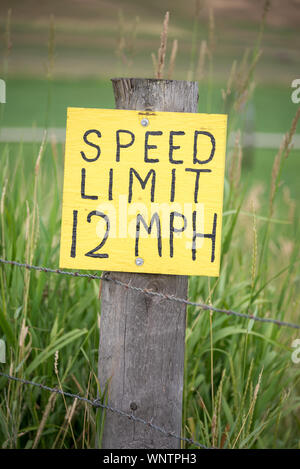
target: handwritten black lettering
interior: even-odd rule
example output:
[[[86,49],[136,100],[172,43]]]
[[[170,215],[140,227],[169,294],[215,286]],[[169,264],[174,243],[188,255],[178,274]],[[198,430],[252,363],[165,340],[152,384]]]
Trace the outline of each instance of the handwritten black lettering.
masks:
[[[207,238],[211,239],[212,243],[211,263],[212,262],[214,262],[215,258],[215,248],[216,234],[217,220],[217,216],[216,212],[214,215],[213,222],[213,228],[211,233],[204,233],[206,234],[196,232],[196,228],[197,212],[193,210],[192,220],[193,218],[193,228],[192,249],[192,260],[195,261],[196,259],[196,240],[198,237]]]
[[[186,168],[185,171],[188,172],[192,172],[196,173],[195,183],[194,196],[194,202],[197,203],[198,203],[198,197],[199,185],[199,181],[200,173],[203,172],[211,172],[211,170],[209,169],[200,169],[190,168]]]
[[[123,148],[127,148],[133,145],[133,144],[135,140],[135,136],[133,133],[133,132],[126,130],[117,130],[116,135],[116,141],[117,145],[116,150],[116,161],[119,162],[120,160],[120,149]],[[120,135],[121,133],[130,135],[131,136],[131,140],[127,143],[125,143],[121,144],[120,139]]]
[[[133,176],[134,174],[139,181],[142,188],[143,189],[145,189],[147,183],[150,177],[152,176],[151,192],[151,202],[154,202],[155,184],[156,179],[156,175],[155,170],[151,169],[148,173],[145,179],[143,180],[138,173],[134,168],[130,168],[129,179],[128,204],[129,203],[131,203],[132,199]]]
[[[80,152],[83,159],[88,162],[92,162],[96,161],[99,157],[101,153],[100,146],[94,143],[90,142],[87,138],[90,134],[95,133],[100,139],[101,135],[101,132],[95,129],[89,129],[91,130],[87,130],[84,134],[83,139],[86,144],[97,149],[97,155],[93,158],[88,158],[83,151]]]
[[[85,168],[82,168],[81,171],[81,197],[82,199],[86,199],[97,200],[98,198],[98,196],[90,195],[86,195],[85,190],[86,172]]]
[[[106,242],[108,237],[110,228],[110,223],[109,218],[105,213],[94,210],[89,213],[87,217],[87,220],[90,224],[92,216],[97,216],[102,218],[105,220],[106,224],[106,231],[101,243],[84,255],[86,256],[94,258],[108,258],[109,256],[108,254],[104,253],[95,253],[100,249],[101,249]]]
[[[195,164],[199,163],[200,164],[206,164],[212,160],[213,158],[215,153],[215,149],[216,145],[214,136],[209,132],[205,131],[195,131],[194,138],[194,144],[193,163]],[[197,158],[198,148],[198,136],[200,135],[204,135],[210,138],[212,147],[211,150],[210,156],[205,160],[200,160]]]
[[[163,132],[161,131],[147,131],[145,134],[145,152],[144,161],[147,163],[154,163],[159,162],[159,159],[157,158],[148,158],[148,150],[153,149],[157,149],[157,145],[149,145],[148,143],[149,137],[150,135],[159,136],[163,134]]]
[[[152,230],[154,223],[156,223],[157,231],[158,253],[161,258],[162,254],[162,247],[161,230],[161,226],[160,219],[158,213],[155,212],[152,217],[150,223],[149,227],[141,214],[137,214],[136,225],[135,250],[135,256],[138,257],[139,253],[139,245],[140,227],[141,221],[148,234],[150,234]]]
[[[174,160],[173,157],[173,151],[181,148],[177,145],[173,145],[173,137],[176,135],[185,135],[185,132],[183,131],[170,131],[169,140],[169,161],[173,164],[183,164],[183,160]]]

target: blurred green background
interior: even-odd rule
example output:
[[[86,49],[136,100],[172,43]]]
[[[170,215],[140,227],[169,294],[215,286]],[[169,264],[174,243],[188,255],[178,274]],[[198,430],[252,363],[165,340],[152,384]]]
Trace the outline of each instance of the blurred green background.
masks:
[[[233,61],[241,62],[246,50],[250,54],[257,45],[264,2],[257,0],[253,1],[241,0],[232,2],[187,0],[154,0],[150,2],[138,0],[71,0],[44,2],[33,0],[1,0],[0,19],[2,55],[0,77],[6,78],[7,90],[7,103],[2,114],[2,127],[25,127],[36,126],[65,127],[67,106],[113,108],[114,102],[110,78],[116,76],[154,77],[151,53],[157,53],[164,14],[169,9],[170,17],[167,57],[168,63],[173,39],[178,39],[178,50],[173,79],[200,79],[199,110],[203,112],[225,112],[220,89],[226,87]],[[299,76],[300,62],[299,48],[300,2],[295,0],[283,2],[273,0],[267,19],[261,44],[262,54],[255,68],[255,87],[250,105],[245,110],[244,120],[241,124],[245,132],[285,133],[289,127],[298,106],[291,101],[291,82]],[[248,167],[244,165],[245,180],[265,180],[270,174],[276,150],[271,142],[270,148],[251,149]],[[295,150],[291,155],[285,176],[293,197],[300,197],[300,187],[297,180],[297,160],[300,150]],[[197,76],[197,65],[201,41],[209,41],[213,36],[213,65],[210,69],[206,63],[201,77]],[[213,7],[213,21],[210,15]]]

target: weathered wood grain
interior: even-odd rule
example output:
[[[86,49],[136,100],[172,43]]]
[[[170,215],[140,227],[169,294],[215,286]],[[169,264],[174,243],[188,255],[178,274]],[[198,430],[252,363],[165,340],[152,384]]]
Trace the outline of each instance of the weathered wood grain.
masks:
[[[108,404],[133,414],[177,434],[181,431],[184,355],[185,331],[185,305],[145,295],[109,282],[103,282],[101,298],[101,317],[98,373],[101,389],[108,385]],[[197,112],[198,92],[198,83],[150,79],[121,79],[112,79],[115,94],[116,108],[155,111]],[[119,415],[107,411],[101,448],[162,448],[173,449],[180,448],[180,441],[164,435],[142,424],[131,421]],[[122,273],[111,272],[109,276],[132,285],[186,298],[187,294],[188,278],[184,276],[177,276]]]

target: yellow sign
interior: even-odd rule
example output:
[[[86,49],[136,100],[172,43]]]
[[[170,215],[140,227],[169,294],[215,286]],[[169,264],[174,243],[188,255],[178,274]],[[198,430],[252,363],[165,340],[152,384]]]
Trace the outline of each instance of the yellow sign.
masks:
[[[60,267],[66,268],[170,274],[219,276],[227,115],[168,112],[147,112],[123,110],[68,108],[65,158],[60,260]]]

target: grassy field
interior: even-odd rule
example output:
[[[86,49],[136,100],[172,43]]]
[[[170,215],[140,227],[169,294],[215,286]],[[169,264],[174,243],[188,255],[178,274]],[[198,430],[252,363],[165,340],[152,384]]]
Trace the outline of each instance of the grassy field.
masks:
[[[19,0],[2,0],[0,7],[0,29],[4,31],[8,8],[12,8],[11,25],[11,40],[12,46],[9,53],[9,71],[13,75],[44,76],[46,72],[50,17],[54,16],[55,34],[55,72],[58,77],[109,77],[118,75],[151,76],[153,72],[151,53],[158,50],[162,19],[166,11],[170,10],[169,47],[174,38],[178,40],[178,50],[174,78],[185,80],[191,71],[195,76],[199,52],[198,47],[201,40],[209,41],[213,38],[214,72],[219,81],[227,79],[233,60],[242,60],[245,50],[251,48],[257,40],[264,3],[259,0],[253,2],[242,0],[238,2],[214,2],[190,0],[184,4],[181,0],[146,1],[132,0],[90,1],[85,2],[70,0],[45,2],[41,5],[37,0],[27,0],[21,6]],[[263,58],[258,65],[256,72],[259,80],[269,83],[289,83],[299,72],[299,11],[294,1],[289,1],[284,4],[278,1],[273,3],[268,14],[268,23],[265,29]],[[214,18],[211,22],[210,6],[214,7]],[[167,63],[170,55],[170,49],[167,54]],[[204,74],[209,74],[207,67]]]
[[[195,438],[205,444],[229,447],[299,447],[299,399],[297,390],[300,370],[291,360],[291,342],[298,335],[289,330],[216,314],[211,316],[194,308],[189,308],[187,327],[184,414],[184,434]],[[8,365],[1,368],[23,377],[56,386],[90,396],[96,396],[97,386],[95,374],[97,357],[99,304],[98,299],[99,282],[24,271],[8,266],[1,266],[1,327],[8,349]],[[246,194],[242,213],[236,218],[242,199],[244,181],[243,176],[237,189],[228,180],[225,190],[223,233],[223,255],[220,279],[190,278],[190,300],[211,301],[215,306],[298,322],[299,301],[299,270],[297,264],[299,250],[298,223],[285,216],[287,225],[258,218],[267,213],[266,207],[259,208],[259,193],[250,195],[253,185]],[[62,183],[63,145],[47,146],[40,162],[39,171],[34,171],[39,148],[37,144],[15,144],[1,146],[2,181],[1,240],[2,256],[54,267],[58,265]],[[0,379],[2,395],[0,435],[2,447],[93,447],[95,436],[100,430],[94,411],[79,403],[74,407],[71,422],[65,419],[66,413],[71,411],[71,402],[65,402],[59,397],[52,398],[38,389],[32,390]],[[258,219],[251,215],[251,201],[255,201]],[[279,209],[280,215],[291,211],[291,202],[287,201],[284,210]],[[57,375],[54,370],[54,355],[59,350]],[[260,386],[257,397],[254,389],[259,381]]]
[[[300,365],[291,360],[293,340],[300,337],[297,331],[188,307],[182,436],[193,438],[208,446],[231,448],[300,448]],[[190,277],[189,300],[210,302],[217,307],[299,323],[299,196],[299,149],[274,161],[276,150],[256,149],[249,158],[244,147],[242,170],[238,146],[227,151],[223,228],[221,273],[220,278]],[[79,3],[69,17],[60,10],[61,2],[54,1],[53,10],[62,14],[57,19],[58,60],[50,81],[45,79],[49,5],[43,4],[41,10],[17,8],[13,28],[15,36],[7,77],[7,105],[1,105],[1,127],[65,127],[66,106],[114,108],[112,88],[108,78],[116,73],[151,73],[150,51],[157,46],[161,20],[161,2],[155,1],[136,56],[137,66],[124,70],[114,55],[116,8],[109,7],[100,27],[95,18],[89,23],[94,7],[92,1],[82,17],[78,15]],[[101,309],[98,299],[100,282],[30,271],[0,264],[0,338],[5,340],[7,348],[7,364],[0,364],[1,371],[93,398],[97,395],[97,358]],[[274,15],[266,37],[266,58],[255,76],[247,67],[237,76],[226,104],[220,90],[225,89],[232,60],[236,55],[239,60],[245,45],[253,44],[259,28],[255,12],[251,9],[247,20],[224,14],[222,30],[217,35],[222,46],[215,58],[217,62],[210,79],[208,70],[200,84],[199,110],[203,112],[228,112],[233,130],[287,133],[298,107],[290,99],[290,83],[296,72],[297,28],[290,17],[291,27],[276,23],[280,15]],[[53,142],[41,150],[38,143],[2,143],[0,147],[0,257],[57,268],[59,252],[64,146]],[[0,378],[0,448],[93,448],[102,428],[102,414],[82,403],[68,400]],[[191,57],[192,8],[187,8],[186,16],[178,1],[171,38],[181,34],[182,54],[178,59],[175,78],[186,78]],[[149,11],[143,3],[127,2],[126,16],[137,8],[141,16]],[[281,44],[283,56],[277,57],[274,51]],[[199,36],[205,36],[210,28],[204,25]],[[250,101],[242,106],[236,104],[246,97]],[[251,96],[249,90],[255,81],[257,86]],[[5,0],[0,11],[7,7]],[[119,2],[109,3],[119,7]]]

